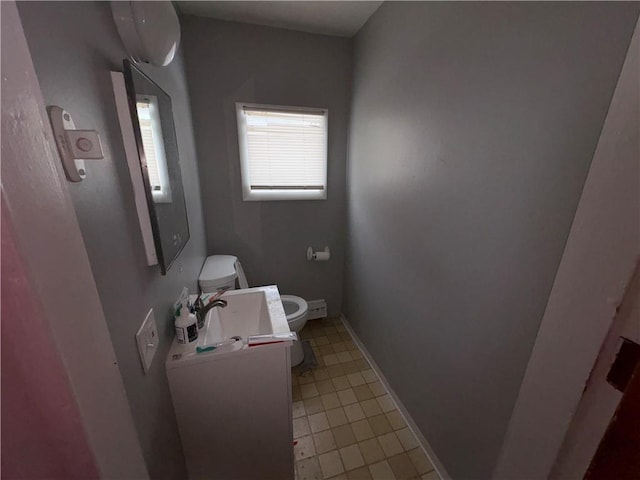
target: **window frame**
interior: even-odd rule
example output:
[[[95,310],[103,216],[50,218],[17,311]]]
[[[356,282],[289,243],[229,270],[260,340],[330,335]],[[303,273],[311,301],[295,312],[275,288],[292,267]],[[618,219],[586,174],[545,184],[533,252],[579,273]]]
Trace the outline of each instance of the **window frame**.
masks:
[[[138,117],[138,122],[145,155],[145,161],[148,171],[149,182],[154,203],[172,203],[172,194],[165,145],[165,140],[163,132],[158,98],[154,95],[146,95],[136,94],[136,113]],[[149,121],[148,129],[151,139],[153,152],[148,152],[146,146],[144,139],[144,130],[147,130],[146,125],[143,126],[143,121]],[[146,104],[149,116],[148,119],[142,118],[139,104]],[[155,170],[159,183],[156,185],[152,184],[151,170]]]
[[[328,179],[328,134],[329,110],[325,108],[274,105],[237,102],[236,109],[237,129],[241,170],[241,177],[243,197],[243,201],[271,201],[294,200],[323,200],[327,199]],[[251,189],[249,171],[250,173],[246,124],[245,108],[266,111],[270,110],[288,113],[305,113],[322,114],[325,118],[324,127],[324,147],[325,151],[323,185],[323,189]]]

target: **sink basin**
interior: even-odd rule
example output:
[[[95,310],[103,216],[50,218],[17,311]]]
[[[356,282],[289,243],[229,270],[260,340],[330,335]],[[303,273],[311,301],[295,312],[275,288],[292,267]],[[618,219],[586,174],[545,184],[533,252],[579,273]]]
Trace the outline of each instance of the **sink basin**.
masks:
[[[258,335],[285,334],[290,332],[286,317],[277,287],[276,285],[226,291],[220,298],[227,302],[227,307],[213,307],[207,314],[203,328],[199,332],[198,340],[188,344],[179,344],[175,338],[169,353],[168,365],[186,360],[193,355],[199,356],[232,352],[247,348],[246,342],[248,337]],[[217,347],[202,353],[197,353],[197,347],[204,349],[212,346]],[[233,341],[233,337],[240,337],[242,341]]]
[[[245,340],[252,335],[259,335],[288,332],[289,328],[276,286],[269,286],[230,291],[224,294],[221,298],[228,302],[226,307],[215,307],[209,311],[205,320],[205,326],[203,340],[203,345],[212,345],[238,336]],[[284,315],[284,322],[281,321]]]

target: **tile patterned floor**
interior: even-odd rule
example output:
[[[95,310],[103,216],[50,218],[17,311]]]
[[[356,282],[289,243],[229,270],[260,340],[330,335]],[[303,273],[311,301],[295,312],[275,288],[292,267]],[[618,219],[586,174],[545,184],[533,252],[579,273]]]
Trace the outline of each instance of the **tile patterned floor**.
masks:
[[[301,333],[301,338],[310,342],[320,366],[304,373],[297,368],[292,369],[294,450],[296,465],[296,479],[301,480],[323,479],[342,480],[440,480],[437,474],[386,390],[338,318],[309,321]]]

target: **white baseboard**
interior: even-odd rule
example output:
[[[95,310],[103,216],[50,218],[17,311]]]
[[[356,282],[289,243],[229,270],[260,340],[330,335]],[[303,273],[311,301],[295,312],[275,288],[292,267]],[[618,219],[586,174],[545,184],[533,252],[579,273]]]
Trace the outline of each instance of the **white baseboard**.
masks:
[[[395,403],[400,413],[403,417],[409,428],[413,432],[422,448],[434,467],[436,472],[442,480],[452,480],[449,475],[424,436],[413,420],[401,401],[371,356],[366,348],[355,333],[349,323],[345,315],[341,313],[340,318],[343,324],[348,331],[363,354]]]

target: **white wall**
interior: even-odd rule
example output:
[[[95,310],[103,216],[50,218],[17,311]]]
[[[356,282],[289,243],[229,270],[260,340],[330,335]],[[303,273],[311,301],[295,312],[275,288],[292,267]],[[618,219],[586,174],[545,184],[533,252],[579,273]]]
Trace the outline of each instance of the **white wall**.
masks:
[[[590,164],[638,14],[638,3],[502,2],[387,2],[380,7],[356,38],[354,82],[348,175],[347,317],[453,479],[489,478],[493,471]]]
[[[100,135],[106,159],[87,164],[88,176],[82,183],[66,184],[72,198],[118,362],[150,477],[182,479],[187,475],[164,367],[164,360],[174,336],[172,304],[185,285],[193,292],[197,287],[197,279],[206,254],[204,227],[189,97],[181,51],[169,66],[162,68],[143,66],[144,71],[171,96],[191,238],[167,275],[161,277],[159,266],[148,267],[136,212],[133,192],[120,131],[110,74],[111,70],[122,71],[122,60],[127,56],[114,24],[109,2],[20,2],[18,6],[46,105],[58,105],[69,111],[79,129],[96,129]],[[149,373],[144,374],[134,336],[150,308],[154,310],[160,336],[160,346]]]
[[[183,39],[196,136],[207,240],[208,254],[233,254],[240,258],[251,286],[277,284],[281,292],[309,299],[326,298],[329,314],[339,314],[342,308],[346,210],[345,175],[351,77],[351,39],[188,16],[183,18]],[[235,102],[241,102],[329,108],[327,200],[243,202],[235,107]],[[319,250],[329,245],[332,256],[330,262],[310,262],[305,258],[308,245]]]

